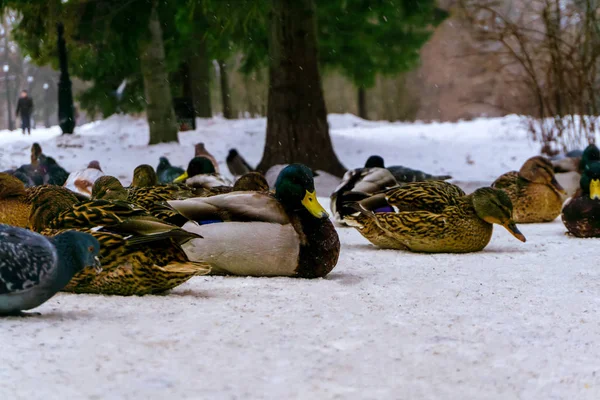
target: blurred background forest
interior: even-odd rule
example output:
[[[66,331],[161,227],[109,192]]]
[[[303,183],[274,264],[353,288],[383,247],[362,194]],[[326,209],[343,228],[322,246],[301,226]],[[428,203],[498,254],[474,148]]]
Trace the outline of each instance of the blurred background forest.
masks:
[[[352,113],[367,119],[398,121],[453,121],[483,116],[499,116],[514,113],[531,116],[531,135],[549,143],[566,142],[572,136],[588,136],[595,129],[598,85],[597,64],[600,48],[597,0],[324,0],[310,0],[310,6],[316,10],[318,60],[327,113]],[[160,81],[152,65],[162,65],[168,77],[167,84],[176,108],[178,99],[193,98],[196,116],[237,118],[267,115],[269,80],[269,40],[270,2],[257,0],[222,1],[218,0],[62,0],[0,1],[3,11],[0,53],[0,78],[6,95],[0,96],[0,126],[8,127],[8,110],[13,107],[20,89],[29,88],[36,104],[35,123],[56,123],[56,93],[58,61],[56,50],[56,23],[63,23],[79,123],[121,112],[139,114],[150,112],[146,107],[150,86]],[[592,115],[590,119],[575,121],[576,115]],[[555,119],[548,125],[539,117]],[[161,51],[144,52],[145,47]]]

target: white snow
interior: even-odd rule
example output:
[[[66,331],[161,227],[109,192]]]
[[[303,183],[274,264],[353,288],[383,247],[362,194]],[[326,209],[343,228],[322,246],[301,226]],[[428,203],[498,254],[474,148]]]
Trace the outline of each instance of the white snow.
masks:
[[[567,238],[561,221],[519,226],[529,241],[520,243],[499,226],[485,251],[463,255],[425,255],[375,248],[351,228],[338,228],[343,247],[338,265],[326,279],[306,280],[275,278],[198,277],[162,296],[128,297],[59,294],[36,310],[42,317],[0,319],[0,399],[250,399],[600,399],[600,271],[597,265],[597,240]],[[433,173],[452,174],[458,182],[489,182],[502,173],[519,167],[524,160],[536,154],[539,146],[529,142],[517,116],[458,123],[408,124],[363,121],[350,115],[331,115],[332,139],[341,161],[348,167],[361,166],[370,154],[381,154],[390,165],[399,164]],[[15,132],[0,132],[0,171],[28,162],[31,142],[39,141],[45,153],[54,156],[68,170],[84,168],[91,159],[98,159],[105,172],[129,182],[134,167],[141,163],[157,164],[159,155],[167,155],[174,164],[184,166],[194,152],[193,145],[201,140],[227,171],[224,159],[230,146],[235,146],[252,165],[259,161],[264,139],[265,120],[199,120],[198,131],[180,133],[181,144],[147,145],[147,124],[130,117],[116,117],[82,127],[74,137],[58,136],[60,129],[35,130],[30,138]],[[327,192],[319,192],[321,202],[328,209]]]

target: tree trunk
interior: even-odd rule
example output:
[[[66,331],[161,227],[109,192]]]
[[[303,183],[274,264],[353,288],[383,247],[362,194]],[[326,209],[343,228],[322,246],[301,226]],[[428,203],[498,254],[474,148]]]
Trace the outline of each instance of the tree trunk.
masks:
[[[181,62],[179,69],[179,75],[178,77],[181,83],[182,92],[181,90],[181,96],[185,98],[192,99],[193,95],[192,85],[190,73],[190,68],[188,62]]]
[[[197,116],[203,118],[212,118],[210,87],[210,71],[211,63],[208,54],[206,42],[202,34],[197,34],[196,46],[189,58],[190,74],[191,78],[194,107]]]
[[[140,44],[140,60],[147,106],[146,110],[150,133],[150,144],[178,141],[178,131],[169,82],[165,61],[165,55],[162,31],[155,4],[154,3],[149,22],[149,40]]]
[[[72,90],[72,85],[68,70],[67,50],[64,38],[64,29],[63,24],[59,22],[57,25],[58,41],[58,51],[60,67],[60,76],[58,86],[58,120],[63,134],[73,134],[75,126],[74,109]]]
[[[360,118],[364,119],[368,119],[368,115],[366,97],[366,89],[362,86],[361,85],[358,89],[358,113]]]
[[[314,0],[271,0],[269,48],[270,60],[266,142],[262,159],[257,168],[264,172],[273,165],[298,162],[317,170],[323,170],[341,177],[346,170],[335,155],[330,137],[321,79],[318,66],[316,18]]]
[[[223,112],[223,117],[227,119],[233,119],[233,112],[232,112],[230,95],[228,79],[228,74],[224,60],[218,60],[220,75],[220,83],[221,93]]]

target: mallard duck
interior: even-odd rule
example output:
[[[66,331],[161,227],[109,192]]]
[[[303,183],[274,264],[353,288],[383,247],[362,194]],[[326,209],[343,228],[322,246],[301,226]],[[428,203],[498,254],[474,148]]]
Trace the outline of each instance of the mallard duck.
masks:
[[[100,177],[104,176],[104,172],[102,170],[98,161],[95,160],[90,162],[85,169],[73,172],[69,176],[63,186],[72,191],[76,192],[90,198],[92,188],[95,181]]]
[[[55,193],[63,193],[74,202],[85,200],[86,198],[63,187],[50,185],[37,186],[29,188],[25,188],[24,183],[14,176],[8,174],[0,173],[0,223],[2,223],[24,228],[29,228],[29,218],[31,211],[31,207],[32,199],[36,197],[41,191],[49,191]]]
[[[158,182],[162,184],[172,183],[175,179],[185,172],[183,168],[177,167],[172,166],[168,159],[165,157],[159,157],[159,163],[156,169],[157,176],[158,178]]]
[[[580,181],[580,190],[566,202],[562,210],[562,220],[569,233],[577,237],[585,238],[590,237],[600,237],[600,162],[590,162],[583,172]]]
[[[193,238],[198,240],[201,236],[164,222],[154,217],[141,208],[127,202],[96,200],[75,203],[63,194],[59,194],[42,191],[32,200],[31,225],[34,230],[51,237],[67,229],[72,229],[91,234],[100,242],[100,257],[103,269],[100,274],[93,274],[83,271],[75,276],[64,290],[79,293],[96,293],[118,295],[141,295],[164,292],[187,281],[193,276],[207,274],[210,269],[206,264],[189,260],[180,245]]]
[[[16,169],[7,170],[2,172],[15,176],[24,183],[26,187],[31,187],[44,184],[47,180],[46,173],[41,167],[39,163],[39,157],[43,154],[41,148],[38,143],[34,143],[31,148],[31,163],[22,165]]]
[[[234,184],[232,191],[245,191],[268,192],[270,189],[268,183],[265,177],[259,172],[249,172],[239,177]]]
[[[183,185],[169,184],[171,185],[160,185],[145,187],[131,187],[125,188],[117,178],[108,175],[98,179],[95,183],[92,189],[92,199],[99,200],[111,200],[125,201],[146,209],[149,213],[163,221],[180,226],[187,222],[187,218],[182,216],[174,210],[163,203],[168,200],[174,200],[210,195],[205,189],[196,189]]]
[[[556,180],[551,162],[547,158],[540,156],[529,158],[518,171],[511,171],[501,176],[493,183],[492,187],[503,190],[509,195],[514,207],[514,218],[517,223],[537,223],[554,221],[560,214],[566,192]]]
[[[189,163],[185,172],[172,181],[176,183],[180,182],[192,187],[199,188],[211,189],[222,186],[228,187],[232,187],[232,182],[217,173],[216,172],[212,163],[210,160],[204,157],[194,157]]]
[[[218,163],[213,155],[205,148],[205,144],[201,142],[195,145],[195,152],[194,156],[197,157],[204,157],[210,160],[213,165],[214,169],[217,174],[221,172],[220,171]]]
[[[151,187],[159,185],[158,177],[153,167],[147,164],[143,164],[138,166],[134,169],[133,178],[131,185],[131,187]]]
[[[468,196],[457,186],[443,181],[412,182],[374,195],[349,206],[357,211],[353,214],[349,214],[346,220],[348,224],[355,227],[365,238],[378,247],[432,253],[463,253],[480,251],[488,244],[492,236],[493,224],[498,224],[504,227],[515,237],[525,243],[526,239],[518,229],[512,217],[512,205],[508,196],[501,190],[490,188],[480,188]]]
[[[568,196],[573,196],[578,189],[579,189],[582,172],[589,163],[593,162],[600,161],[600,149],[594,144],[589,144],[583,151],[579,150],[574,150],[567,153],[561,157],[556,157],[551,160],[556,179],[565,190]]]
[[[348,209],[342,206],[345,203],[358,201],[368,197],[372,194],[377,192],[382,191],[398,186],[398,183],[390,171],[384,168],[374,168],[357,168],[346,172],[340,184],[330,196],[330,205],[332,213],[336,221],[343,224],[345,215],[343,211]]]
[[[182,228],[203,236],[203,240],[192,240],[182,246],[191,260],[209,263],[214,274],[225,274],[251,276],[281,276],[313,278],[326,276],[336,265],[340,249],[340,243],[337,233],[326,212],[317,200],[311,170],[302,164],[291,164],[281,172],[275,186],[275,193],[237,192],[204,198],[194,198],[177,201],[168,201],[169,205],[182,214],[197,223],[187,223]]]
[[[381,156],[373,155],[368,158],[365,164],[365,168],[385,168],[390,171],[398,183],[413,182],[436,180],[445,180],[452,179],[452,176],[448,175],[434,175],[426,173],[422,171],[400,166],[393,166],[385,167],[383,158]]]
[[[101,271],[98,257],[100,245],[94,237],[85,233],[73,231],[66,231],[50,239],[26,229],[0,224],[0,315],[21,315],[22,310],[29,310],[38,306],[45,302],[66,286],[75,274],[87,267],[94,267],[97,274]]]
[[[255,171],[238,152],[235,148],[231,148],[226,158],[226,163],[230,172],[234,177],[243,175]]]

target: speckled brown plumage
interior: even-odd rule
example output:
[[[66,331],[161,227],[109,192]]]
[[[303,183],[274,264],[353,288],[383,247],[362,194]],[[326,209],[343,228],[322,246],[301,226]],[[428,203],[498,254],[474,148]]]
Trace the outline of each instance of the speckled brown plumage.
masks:
[[[195,275],[208,273],[209,269],[205,264],[190,262],[179,245],[199,236],[164,222],[150,215],[143,208],[121,201],[90,200],[83,202],[77,202],[64,193],[45,190],[37,194],[32,200],[31,225],[34,229],[47,235],[55,234],[58,230],[73,229],[90,233],[99,240],[101,261],[103,265],[103,272],[98,275],[84,272],[76,276],[66,290],[82,293],[96,293],[126,295],[156,293],[171,289]]]
[[[540,156],[528,159],[519,172],[512,171],[502,175],[491,186],[505,191],[513,202],[515,223],[531,223],[550,222],[557,218],[560,213],[564,199],[564,190],[556,181],[552,165],[548,159]]]
[[[250,172],[243,175],[237,179],[233,186],[232,191],[249,191],[268,192],[270,188],[268,183],[264,175],[259,172]]]
[[[85,270],[76,275],[62,291],[81,293],[92,293],[110,295],[141,295],[162,293],[182,284],[194,276],[203,275],[209,272],[210,268],[205,264],[190,261],[178,244],[165,238],[155,241],[149,240],[142,243],[136,243],[129,235],[100,231],[87,228],[81,228],[77,230],[92,234],[100,243],[100,257],[103,271],[99,274]],[[60,232],[56,230],[43,230],[43,235],[52,236]]]
[[[377,194],[358,203],[358,212],[347,217],[348,224],[357,228],[363,236],[378,247],[423,252],[449,252],[458,253],[480,251],[490,242],[493,229],[492,222],[499,223],[512,229],[514,234],[522,236],[510,219],[512,205],[505,194],[493,188],[482,188],[468,196],[457,186],[441,181],[411,183]],[[480,204],[479,213],[475,204]]]
[[[24,184],[17,178],[7,174],[0,173],[0,223],[3,223],[24,228],[30,228],[30,215],[32,208],[32,202],[42,193],[50,193],[49,198],[54,194],[59,193],[65,198],[70,199],[71,203],[76,203],[85,198],[65,188],[59,186],[47,185],[38,186],[30,188],[25,188]]]
[[[30,210],[30,205],[27,199],[27,192],[23,183],[17,178],[5,173],[0,173],[0,223],[26,228],[27,227]]]

